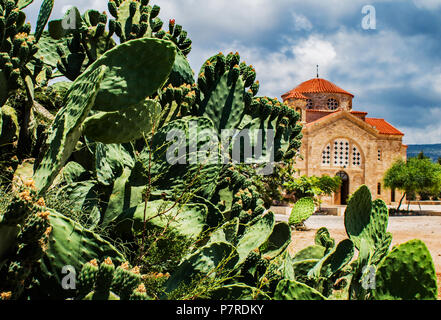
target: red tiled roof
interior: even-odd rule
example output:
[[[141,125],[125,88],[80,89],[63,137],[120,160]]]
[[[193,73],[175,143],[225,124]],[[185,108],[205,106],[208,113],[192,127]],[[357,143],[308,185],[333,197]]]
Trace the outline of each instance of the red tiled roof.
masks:
[[[299,92],[293,91],[291,91],[282,96],[283,100],[292,99],[302,99],[306,100],[309,98]]]
[[[360,114],[367,115],[368,113],[367,112],[359,111],[355,111],[351,110],[350,112],[354,114]]]
[[[295,94],[299,93],[303,94],[304,93],[340,93],[350,95],[354,98],[354,95],[344,90],[327,80],[319,78],[316,78],[309,80],[302,83],[295,88],[281,96],[284,100],[290,97]]]
[[[312,125],[312,124],[322,120],[331,116],[335,113],[341,112],[342,110],[333,111],[329,112],[321,110],[307,110],[307,113],[312,112],[324,113],[325,115],[315,120],[308,122],[307,122],[306,126],[308,126]]]
[[[403,133],[394,127],[386,121],[384,119],[372,118],[366,118],[365,121],[370,125],[377,129],[381,134],[398,135],[404,135],[404,133]]]

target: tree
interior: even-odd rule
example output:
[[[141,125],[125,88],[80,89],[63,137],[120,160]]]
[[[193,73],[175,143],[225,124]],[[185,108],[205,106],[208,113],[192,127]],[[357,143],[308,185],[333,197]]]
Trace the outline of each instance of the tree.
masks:
[[[385,174],[384,179],[384,185],[389,188],[404,191],[403,195],[398,205],[397,210],[398,211],[406,194],[417,193],[438,193],[441,189],[441,165],[434,163],[429,159],[425,158],[411,158],[406,161],[401,160],[397,160]]]
[[[297,200],[304,197],[309,197],[316,198],[320,204],[320,197],[324,195],[330,196],[340,188],[341,184],[341,178],[337,176],[333,177],[326,175],[322,175],[321,177],[313,176],[308,177],[306,176],[302,176],[286,183],[283,185],[288,193],[292,193]]]
[[[430,157],[426,156],[423,151],[420,151],[418,155],[417,154],[416,158],[421,160],[424,159],[430,159]]]

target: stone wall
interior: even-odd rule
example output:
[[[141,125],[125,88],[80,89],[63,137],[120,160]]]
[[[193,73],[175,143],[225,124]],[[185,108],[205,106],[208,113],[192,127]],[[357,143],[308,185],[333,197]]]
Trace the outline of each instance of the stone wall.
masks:
[[[367,123],[365,128],[361,122],[351,120],[352,116],[336,116],[334,120],[320,122],[309,126],[305,126],[302,132],[304,136],[302,142],[300,153],[305,160],[298,159],[296,167],[300,170],[300,175],[305,175],[310,176],[314,175],[319,176],[326,174],[334,176],[340,171],[346,172],[349,177],[349,193],[351,194],[363,184],[367,185],[372,193],[373,199],[379,198],[389,203],[391,202],[391,190],[385,188],[382,181],[385,172],[397,158],[406,159],[406,149],[402,144],[402,136],[386,135],[377,134]],[[333,155],[333,141],[345,138],[349,143],[349,164],[346,166],[334,165],[332,161],[329,166],[322,166],[322,152],[328,143],[331,143],[331,155]],[[355,146],[361,154],[361,166],[355,166],[352,163],[352,147]],[[340,204],[339,194],[335,194],[333,198],[323,199],[325,204]],[[401,194],[396,190],[395,199],[398,202]],[[378,195],[377,188],[379,182],[381,185],[381,193]],[[378,150],[381,150],[381,160],[378,160]]]
[[[302,93],[307,97],[312,100],[312,110],[327,110],[328,108],[327,104],[329,99],[336,99],[339,103],[339,108],[350,111],[352,108],[352,96],[346,94],[336,93]]]

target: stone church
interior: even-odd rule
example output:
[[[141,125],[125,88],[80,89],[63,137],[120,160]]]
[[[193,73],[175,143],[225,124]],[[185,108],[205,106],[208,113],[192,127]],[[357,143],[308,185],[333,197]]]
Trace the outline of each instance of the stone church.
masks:
[[[374,199],[380,198],[389,204],[398,201],[402,194],[397,190],[386,189],[383,185],[383,177],[386,171],[397,158],[406,159],[406,152],[407,146],[402,143],[404,134],[383,119],[367,117],[367,112],[353,110],[352,103],[354,95],[342,89],[329,81],[317,77],[302,83],[282,96],[283,101],[300,113],[303,126],[303,136],[300,152],[303,159],[298,159],[296,166],[300,175],[319,176],[326,174],[330,176],[339,175],[342,179],[342,185],[339,192],[330,197],[322,198],[324,204],[340,205],[347,203],[347,199],[360,185],[364,184],[368,186]]]

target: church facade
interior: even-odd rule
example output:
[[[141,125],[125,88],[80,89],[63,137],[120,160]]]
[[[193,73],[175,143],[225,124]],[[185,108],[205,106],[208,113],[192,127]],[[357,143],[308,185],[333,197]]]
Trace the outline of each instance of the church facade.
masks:
[[[317,77],[302,83],[282,96],[283,101],[301,114],[301,121],[303,125],[303,137],[300,152],[302,159],[298,159],[296,165],[300,175],[319,176],[326,174],[330,176],[339,175],[342,179],[342,185],[339,192],[335,193],[332,197],[322,198],[324,204],[343,205],[347,203],[347,197],[364,184],[368,186],[374,199],[382,199],[389,204],[399,201],[402,194],[397,190],[386,189],[383,184],[383,178],[386,171],[396,159],[406,159],[407,146],[402,143],[404,134],[383,119],[367,117],[367,112],[353,110],[352,105],[354,95],[342,89],[329,81]]]

